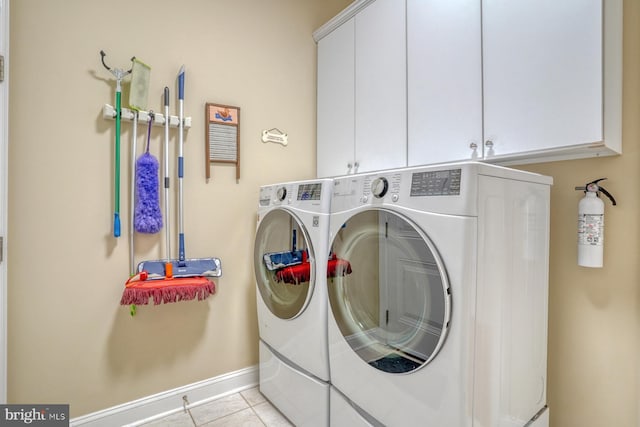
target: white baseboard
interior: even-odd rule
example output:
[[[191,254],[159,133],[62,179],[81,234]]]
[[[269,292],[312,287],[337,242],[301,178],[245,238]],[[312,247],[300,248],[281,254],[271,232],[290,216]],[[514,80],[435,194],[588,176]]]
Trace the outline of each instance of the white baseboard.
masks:
[[[110,427],[115,426],[136,426],[182,411],[184,402],[182,397],[186,395],[191,407],[256,386],[259,381],[259,370],[257,365],[184,386],[132,401],[96,412],[71,419],[70,426]]]

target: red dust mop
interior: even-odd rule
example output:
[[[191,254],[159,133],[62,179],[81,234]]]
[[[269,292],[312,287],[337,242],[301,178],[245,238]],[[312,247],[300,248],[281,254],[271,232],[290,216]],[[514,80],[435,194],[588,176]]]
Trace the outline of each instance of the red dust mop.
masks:
[[[167,278],[160,280],[147,280],[147,274],[143,271],[127,280],[120,304],[123,305],[145,305],[149,303],[149,299],[153,298],[154,305],[158,305],[162,303],[170,303],[195,299],[202,300],[215,293],[215,284],[205,277],[171,278]]]

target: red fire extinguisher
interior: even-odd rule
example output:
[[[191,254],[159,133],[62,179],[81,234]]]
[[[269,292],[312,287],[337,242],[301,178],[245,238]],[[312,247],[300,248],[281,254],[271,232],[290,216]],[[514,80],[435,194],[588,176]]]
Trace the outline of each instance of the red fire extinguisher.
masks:
[[[600,198],[600,192],[608,197],[615,207],[616,201],[612,195],[598,183],[607,178],[601,178],[588,183],[581,187],[575,187],[576,190],[584,191],[585,195],[579,202],[578,211],[578,265],[587,267],[599,268],[603,266],[604,224],[604,203]]]

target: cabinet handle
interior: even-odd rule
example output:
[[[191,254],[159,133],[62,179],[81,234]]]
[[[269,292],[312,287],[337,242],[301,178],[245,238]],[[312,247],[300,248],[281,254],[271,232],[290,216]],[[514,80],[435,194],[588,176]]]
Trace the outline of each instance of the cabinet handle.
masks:
[[[478,150],[478,145],[474,142],[473,142],[469,144],[469,148],[472,150],[471,159],[474,160],[478,159],[479,157]]]
[[[494,148],[494,144],[492,140],[489,140],[485,141],[485,146],[486,148],[484,152],[484,157],[486,158],[491,157],[495,155]]]

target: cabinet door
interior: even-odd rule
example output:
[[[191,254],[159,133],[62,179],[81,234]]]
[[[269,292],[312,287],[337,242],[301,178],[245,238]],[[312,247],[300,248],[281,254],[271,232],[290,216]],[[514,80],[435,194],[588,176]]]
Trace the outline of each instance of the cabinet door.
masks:
[[[347,166],[354,163],[355,135],[354,117],[355,111],[355,32],[354,19],[352,18],[323,38],[318,42],[317,109],[317,176],[324,177],[342,175],[352,172]]]
[[[355,158],[359,165],[358,172],[370,171],[405,166],[407,161],[406,94],[406,13],[404,0],[377,0],[355,16],[355,66],[356,74],[355,91],[356,101],[355,126],[356,154]]]
[[[407,6],[408,98],[408,162],[410,166],[457,160],[480,158],[482,154],[482,72],[480,0],[408,0]],[[470,145],[475,144],[478,148],[474,151]]]
[[[482,5],[484,88],[484,139],[491,141],[492,148],[485,146],[485,157],[528,152],[602,141],[602,92],[602,0],[483,0]]]

